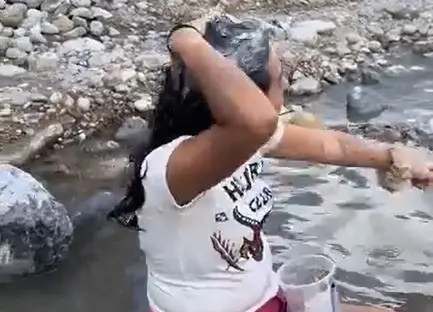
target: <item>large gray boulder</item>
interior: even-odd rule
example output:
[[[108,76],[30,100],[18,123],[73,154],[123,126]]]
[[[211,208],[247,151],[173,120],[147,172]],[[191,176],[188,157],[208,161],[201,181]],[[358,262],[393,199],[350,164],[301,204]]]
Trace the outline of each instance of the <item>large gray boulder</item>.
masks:
[[[55,200],[53,196],[35,179],[29,174],[13,166],[5,164],[0,164],[0,282],[4,279],[11,276],[35,273],[51,269],[61,259],[66,255],[72,239],[73,227],[70,219],[64,206]]]

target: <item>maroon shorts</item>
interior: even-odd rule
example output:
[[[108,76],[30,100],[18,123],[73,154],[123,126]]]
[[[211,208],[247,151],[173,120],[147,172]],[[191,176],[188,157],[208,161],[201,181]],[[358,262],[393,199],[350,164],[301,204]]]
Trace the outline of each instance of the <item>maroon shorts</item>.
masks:
[[[286,312],[287,306],[286,300],[284,295],[281,289],[280,289],[277,294],[257,310],[257,312]],[[149,311],[152,312],[151,308]]]
[[[278,293],[261,307],[256,311],[259,312],[286,312],[287,307],[287,303],[283,292],[280,288],[278,292]]]

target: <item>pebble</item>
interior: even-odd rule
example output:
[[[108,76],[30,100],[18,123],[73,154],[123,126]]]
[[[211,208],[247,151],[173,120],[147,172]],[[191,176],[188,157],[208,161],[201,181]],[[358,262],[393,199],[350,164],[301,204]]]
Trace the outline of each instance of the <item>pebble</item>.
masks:
[[[78,97],[76,104],[78,108],[82,111],[86,112],[90,110],[91,104],[90,99],[81,97],[79,99]]]
[[[24,68],[20,67],[10,64],[1,64],[0,67],[0,76],[7,77],[12,77],[18,75],[23,74],[27,71]]]
[[[27,52],[31,52],[33,49],[33,45],[31,42],[29,37],[19,37],[21,38],[16,38],[12,40],[12,46],[17,48],[22,51]]]
[[[307,95],[311,95],[319,93],[323,90],[322,89],[319,81],[311,77],[306,77],[298,80],[292,85],[290,87],[291,94],[296,95],[294,96]]]
[[[61,104],[61,103],[63,99],[63,94],[60,92],[55,92],[50,96],[49,101],[52,104]]]
[[[68,108],[72,108],[74,106],[75,102],[75,100],[69,95],[65,95],[64,100],[64,106]]]
[[[0,13],[0,21],[3,25],[13,27],[18,27],[23,21],[25,17],[27,11],[27,7],[25,4],[21,3],[13,3],[12,5],[8,6],[2,11]]]
[[[90,31],[93,35],[98,36],[102,35],[104,31],[104,25],[99,21],[92,21],[90,24]]]
[[[64,15],[60,15],[57,19],[52,22],[53,25],[57,28],[59,32],[66,32],[72,30],[74,27],[74,23],[68,17]]]
[[[134,107],[137,111],[144,112],[149,110],[152,109],[152,99],[150,95],[143,95],[142,98],[134,102]]]
[[[57,34],[60,32],[58,28],[58,27],[53,24],[46,21],[45,20],[42,24],[41,22],[41,31],[43,34],[52,35]]]
[[[378,53],[382,50],[382,46],[380,42],[375,40],[371,40],[373,41],[368,42],[367,48],[373,53]]]

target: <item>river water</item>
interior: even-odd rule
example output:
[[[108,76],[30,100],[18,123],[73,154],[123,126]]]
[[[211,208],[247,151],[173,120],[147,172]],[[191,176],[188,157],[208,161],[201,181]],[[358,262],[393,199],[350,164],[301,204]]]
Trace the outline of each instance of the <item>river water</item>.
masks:
[[[266,228],[274,253],[276,265],[295,254],[323,250],[337,261],[339,268],[337,274],[341,292],[346,299],[360,302],[398,304],[409,301],[409,311],[432,311],[433,289],[433,194],[423,194],[418,191],[407,191],[402,194],[391,195],[377,187],[373,171],[271,160],[265,176],[277,194],[275,207]],[[108,222],[102,222],[95,231],[80,227],[68,258],[53,272],[0,286],[0,312],[95,312],[144,312],[147,306],[145,283],[146,270],[143,257],[138,248],[136,234]],[[48,189],[67,205],[71,215],[83,207],[82,202],[91,195],[103,191],[118,191],[122,181],[118,177],[126,155],[108,154],[103,157],[86,154],[74,145],[48,157],[43,157],[30,166],[29,170],[46,184]],[[433,116],[433,104],[431,100],[433,89],[433,61],[406,55],[393,61],[396,65],[381,79],[381,84],[365,88],[362,100],[372,104],[385,102],[391,109],[378,117],[377,121],[402,121],[415,122],[430,131],[430,120]],[[320,111],[329,123],[345,122],[345,109],[346,95],[352,86],[338,85],[314,101],[313,105]],[[111,204],[114,200],[107,198],[88,204],[90,209]],[[46,170],[47,166],[57,166],[60,162],[70,168],[67,175],[64,170]]]

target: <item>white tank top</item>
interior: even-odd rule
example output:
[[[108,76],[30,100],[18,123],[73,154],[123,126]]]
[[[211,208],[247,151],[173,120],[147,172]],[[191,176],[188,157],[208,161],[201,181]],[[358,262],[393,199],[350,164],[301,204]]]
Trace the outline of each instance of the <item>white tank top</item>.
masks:
[[[138,216],[140,226],[146,231],[140,233],[140,247],[145,252],[148,269],[148,296],[151,308],[156,312],[254,312],[278,292],[278,279],[273,271],[270,247],[262,230],[262,226],[271,209],[273,200],[272,192],[268,186],[259,176],[263,168],[263,158],[257,153],[228,178],[200,195],[186,206],[178,207],[169,191],[166,181],[166,167],[169,156],[178,144],[189,137],[183,136],[153,151],[146,157],[143,167],[147,165],[147,172],[143,182],[146,193],[146,201]]]

